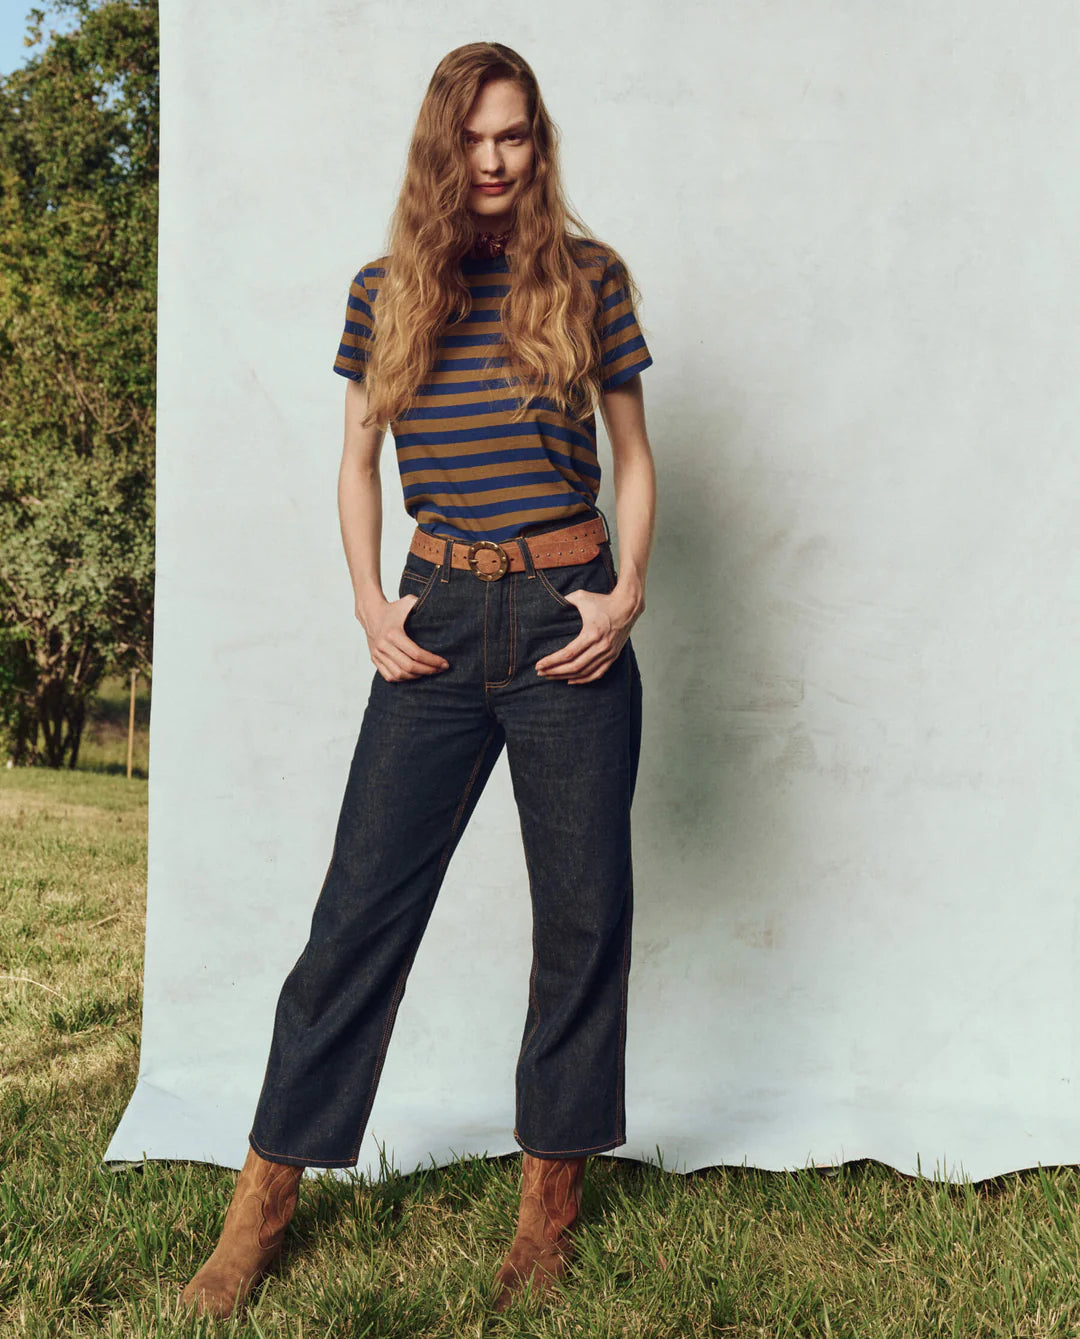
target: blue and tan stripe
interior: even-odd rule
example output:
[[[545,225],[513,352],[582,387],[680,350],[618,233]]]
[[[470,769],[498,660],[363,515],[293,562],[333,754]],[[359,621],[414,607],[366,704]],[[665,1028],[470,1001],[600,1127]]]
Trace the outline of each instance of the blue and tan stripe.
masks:
[[[391,425],[407,510],[425,530],[461,538],[509,539],[528,526],[592,512],[602,476],[597,458],[595,415],[579,420],[560,413],[550,399],[536,395],[524,422],[506,422],[518,402],[510,379],[497,375],[505,360],[491,352],[500,342],[498,304],[508,286],[496,276],[508,273],[505,256],[488,260],[463,259],[462,272],[476,306],[464,321],[447,326],[439,342],[439,354],[427,379],[417,388],[412,406]],[[596,272],[589,277],[598,296],[598,321],[605,391],[621,384],[652,362],[624,288],[613,271],[606,274],[607,254],[598,244],[588,243],[582,247],[583,262]],[[351,283],[344,328],[334,368],[341,374],[360,380],[372,346],[379,283],[385,276],[385,257],[364,267]]]

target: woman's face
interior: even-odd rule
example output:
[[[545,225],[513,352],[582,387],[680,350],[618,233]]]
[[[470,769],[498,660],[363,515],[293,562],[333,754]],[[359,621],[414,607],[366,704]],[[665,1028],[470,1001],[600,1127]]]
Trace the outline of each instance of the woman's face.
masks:
[[[470,175],[469,209],[479,230],[497,232],[509,228],[516,203],[531,180],[534,152],[525,91],[507,78],[489,82],[478,94],[464,123],[463,144]],[[497,184],[501,189],[483,190],[486,183]]]

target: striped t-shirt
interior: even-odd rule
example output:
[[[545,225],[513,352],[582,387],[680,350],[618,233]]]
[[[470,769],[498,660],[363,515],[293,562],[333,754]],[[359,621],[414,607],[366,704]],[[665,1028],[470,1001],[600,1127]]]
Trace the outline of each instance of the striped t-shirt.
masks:
[[[593,513],[602,475],[597,454],[595,413],[581,420],[559,413],[551,401],[536,395],[526,418],[516,424],[506,422],[518,402],[507,379],[483,367],[500,335],[499,300],[507,290],[508,257],[478,258],[467,255],[459,262],[474,303],[469,318],[442,331],[432,375],[420,386],[404,416],[391,423],[407,512],[429,533],[463,539],[505,541],[536,525]],[[598,242],[579,240],[579,264],[587,269],[597,298],[596,320],[602,351],[602,390],[611,390],[653,363],[624,285],[625,271]],[[388,256],[363,266],[350,285],[344,330],[333,367],[337,373],[361,381],[374,339],[378,293]],[[507,391],[507,399],[484,394],[489,391]],[[499,356],[492,365],[495,370],[506,362]]]

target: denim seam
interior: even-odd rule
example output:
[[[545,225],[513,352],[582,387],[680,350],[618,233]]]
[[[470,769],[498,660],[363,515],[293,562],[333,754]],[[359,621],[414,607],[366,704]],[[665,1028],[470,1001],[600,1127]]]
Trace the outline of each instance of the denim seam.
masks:
[[[515,1140],[528,1152],[536,1154],[544,1154],[555,1157],[565,1157],[578,1156],[597,1151],[603,1151],[626,1142],[624,1137],[620,1137],[605,1141],[600,1144],[574,1150],[540,1150],[524,1144],[519,1137],[515,1127],[514,1134]]]
[[[618,1046],[618,1070],[616,1090],[616,1125],[621,1125],[620,1116],[625,1110],[625,1059],[628,1001],[628,983],[632,934],[633,906],[632,868],[627,890],[626,921],[623,955],[620,1009],[620,1036]],[[633,858],[628,852],[628,860]]]
[[[350,1159],[354,1164],[358,1157],[388,1049],[394,1022],[402,999],[407,978],[424,934],[423,930],[416,938],[400,972],[390,1004],[374,1072],[368,1101],[360,1123],[360,1133]],[[438,894],[440,881],[449,859],[464,810],[491,743],[499,728],[497,723],[492,725],[478,753],[472,770],[467,780],[433,881],[434,891],[429,900],[429,913]]]
[[[617,573],[615,569],[609,543],[605,543],[600,546],[602,559],[613,589],[617,583]]]
[[[318,1166],[346,1166],[354,1164],[355,1159],[344,1158],[334,1159],[313,1157],[310,1161],[306,1160],[306,1155],[283,1154],[276,1154],[263,1148],[253,1137],[253,1133],[249,1132],[248,1139],[255,1150],[270,1160],[277,1158],[289,1158],[293,1160],[291,1165],[299,1165],[302,1161],[305,1166],[313,1165]]]
[[[559,593],[547,578],[542,568],[536,567],[535,573],[544,588],[557,601],[563,606],[571,609],[580,614],[578,607]],[[609,594],[616,584],[616,578],[610,556],[601,544],[600,553],[603,567],[610,583]],[[585,568],[587,563],[573,565]]]
[[[542,585],[558,602],[562,606],[576,610],[576,606],[571,602],[567,600],[553,587],[544,574],[543,569],[536,567],[536,574]]]
[[[536,934],[536,906],[531,867],[526,853],[525,859],[532,917],[532,963],[529,982],[528,995],[531,1006],[535,1013],[535,1020],[532,1028],[523,1039],[521,1045],[516,1063],[516,1070],[520,1067],[525,1050],[538,1028],[541,1020],[538,1000],[535,991],[535,983],[538,970],[539,955],[537,951]]]
[[[618,1074],[616,1090],[617,1114],[625,1111],[625,1054],[628,1002],[628,981],[631,950],[633,918],[633,898],[632,829],[630,825],[629,812],[632,805],[632,794],[627,793],[628,819],[627,849],[628,877],[626,900],[626,924],[623,953],[620,1012],[620,1035],[618,1051]],[[633,714],[633,677],[632,668],[628,660],[627,687],[628,722]]]
[[[508,595],[509,611],[508,615],[510,626],[509,659],[508,675],[501,681],[485,681],[484,685],[485,689],[502,686],[510,682],[514,675],[516,651],[516,612],[515,585],[511,581]],[[485,593],[484,636],[484,663],[486,671],[487,657],[487,598],[488,592]]]
[[[433,588],[440,569],[437,565],[432,572],[425,578],[421,578],[425,583],[422,589],[419,593],[415,604],[406,612],[406,620],[412,615],[424,604]]]
[[[523,574],[527,580],[531,580],[535,579],[536,573],[535,566],[531,551],[525,539],[519,536],[515,541],[522,555],[523,567]]]
[[[336,857],[339,833],[335,831],[330,859],[318,894],[319,898],[325,889],[328,878]],[[261,1104],[266,1088],[267,1078],[269,1071],[271,1056],[268,1055],[259,1097],[256,1103],[256,1112]],[[254,1128],[253,1124],[248,1136],[250,1142],[259,1152],[263,1152],[262,1146],[255,1141],[253,1135]],[[291,1157],[296,1155],[281,1154],[277,1156]]]

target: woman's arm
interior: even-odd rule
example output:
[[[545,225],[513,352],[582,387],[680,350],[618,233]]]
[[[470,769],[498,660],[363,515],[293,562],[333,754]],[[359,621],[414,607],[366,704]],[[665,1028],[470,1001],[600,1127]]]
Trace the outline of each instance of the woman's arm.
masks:
[[[341,532],[354,593],[355,615],[367,634],[372,661],[386,681],[414,678],[448,668],[447,660],[421,647],[404,632],[404,619],[418,597],[411,593],[388,602],[381,585],[382,494],[379,460],[385,429],[361,426],[367,411],[367,394],[365,384],[349,379],[346,391],[344,445],[338,480],[338,503]]]
[[[633,624],[645,609],[645,580],[653,533],[656,499],[655,470],[645,422],[640,372],[600,398],[600,408],[612,447],[619,551],[618,578],[612,592],[603,595],[583,590],[570,592],[567,598],[582,612],[582,631],[567,645],[537,661],[536,671],[546,677],[563,679],[569,683],[584,683],[600,677],[616,659],[630,635]]]
[[[629,623],[635,622],[645,608],[645,582],[654,529],[656,505],[656,483],[655,468],[646,427],[641,378],[639,372],[620,386],[600,397],[600,409],[612,448],[619,560],[617,585],[612,592]]]
[[[367,410],[367,392],[364,383],[349,379],[346,387],[344,433],[344,444],[338,479],[338,508],[342,538],[354,593],[356,618],[370,631],[374,615],[386,602],[381,583],[382,494],[379,459],[386,428],[361,425]]]

